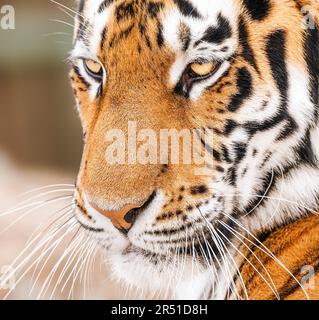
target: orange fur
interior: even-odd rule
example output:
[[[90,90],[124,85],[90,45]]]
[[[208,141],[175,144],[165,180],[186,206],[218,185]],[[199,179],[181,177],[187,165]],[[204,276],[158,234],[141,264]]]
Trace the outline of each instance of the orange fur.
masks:
[[[277,291],[281,300],[297,300],[314,299],[319,300],[319,261],[318,257],[319,243],[319,215],[310,215],[309,217],[290,224],[271,234],[263,241],[263,245],[251,248],[252,253],[247,250],[246,256],[250,262],[244,261],[241,269],[241,273],[246,286],[249,298],[253,300],[271,300],[277,298],[274,291]],[[271,258],[269,252],[275,255],[278,261]],[[315,272],[309,275],[309,270]],[[294,275],[295,279],[290,275]]]

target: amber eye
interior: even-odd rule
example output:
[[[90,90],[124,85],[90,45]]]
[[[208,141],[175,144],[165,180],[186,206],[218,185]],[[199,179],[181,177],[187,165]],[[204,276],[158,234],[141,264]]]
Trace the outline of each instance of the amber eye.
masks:
[[[103,79],[103,69],[100,63],[90,59],[84,59],[83,62],[86,72],[93,78],[98,81],[102,81]]]
[[[218,67],[218,65],[213,63],[192,63],[190,66],[190,70],[189,68],[192,77],[195,78],[197,77],[200,78],[206,77],[215,72]]]

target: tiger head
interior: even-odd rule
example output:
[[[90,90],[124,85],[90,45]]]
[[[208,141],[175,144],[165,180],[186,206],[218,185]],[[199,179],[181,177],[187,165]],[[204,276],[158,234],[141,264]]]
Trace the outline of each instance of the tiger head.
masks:
[[[71,77],[84,133],[83,158],[76,185],[76,216],[80,224],[106,248],[114,274],[131,285],[154,290],[181,288],[192,280],[194,296],[204,288],[206,277],[216,278],[229,253],[235,261],[240,236],[255,235],[263,230],[271,229],[305,213],[304,207],[313,208],[317,202],[319,146],[314,143],[318,137],[318,32],[315,19],[313,28],[302,7],[302,1],[284,0],[245,1],[241,0],[81,0],[77,14],[74,47],[71,56],[72,67]],[[202,161],[195,161],[194,157],[188,157],[188,146],[194,144]],[[313,6],[306,13],[315,17],[317,8]],[[163,157],[162,140],[167,142],[167,153]],[[167,140],[163,139],[163,132],[169,133]]]

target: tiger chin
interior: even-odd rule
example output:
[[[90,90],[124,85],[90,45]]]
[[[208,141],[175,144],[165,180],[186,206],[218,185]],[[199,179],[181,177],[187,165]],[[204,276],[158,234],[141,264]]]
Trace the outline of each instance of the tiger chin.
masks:
[[[318,203],[319,187],[319,79],[319,8],[316,0],[196,0],[81,0],[76,18],[74,45],[70,58],[72,69],[70,75],[84,134],[84,151],[75,191],[75,215],[80,225],[96,239],[107,253],[113,275],[122,283],[154,297],[184,299],[319,299],[318,261],[319,235]],[[135,161],[127,148],[122,149],[123,162],[110,162],[106,154],[110,142],[109,133],[119,132],[130,141],[130,124],[135,124],[136,133],[147,129],[158,135],[164,129],[180,131],[208,130],[212,136],[208,141],[200,139],[200,150],[210,155],[203,168],[210,174],[199,174],[204,164],[151,161],[149,150],[144,152],[144,161]],[[170,143],[172,154],[183,154],[183,144],[174,149]],[[306,266],[313,275],[305,280]]]

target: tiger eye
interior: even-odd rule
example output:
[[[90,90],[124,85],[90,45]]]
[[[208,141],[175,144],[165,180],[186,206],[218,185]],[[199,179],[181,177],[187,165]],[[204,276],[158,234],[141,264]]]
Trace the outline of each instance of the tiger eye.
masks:
[[[85,65],[88,71],[92,73],[97,75],[101,74],[102,70],[102,66],[97,62],[93,60],[89,59],[85,59],[87,60],[84,60]]]
[[[194,63],[190,65],[191,70],[197,75],[201,77],[207,76],[208,75],[212,73],[215,69],[215,65],[212,63]]]

